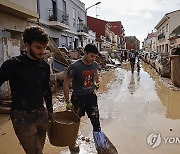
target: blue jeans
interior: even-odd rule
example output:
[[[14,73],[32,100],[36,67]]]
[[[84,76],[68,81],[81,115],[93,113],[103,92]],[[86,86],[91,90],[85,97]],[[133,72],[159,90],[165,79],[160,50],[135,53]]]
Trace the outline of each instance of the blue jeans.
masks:
[[[41,109],[32,110],[28,111],[24,110],[18,110],[12,109],[10,114],[11,118],[15,133],[19,140],[26,154],[42,154],[42,151],[45,143],[46,133],[48,126],[48,119],[46,110],[43,108],[39,108]]]

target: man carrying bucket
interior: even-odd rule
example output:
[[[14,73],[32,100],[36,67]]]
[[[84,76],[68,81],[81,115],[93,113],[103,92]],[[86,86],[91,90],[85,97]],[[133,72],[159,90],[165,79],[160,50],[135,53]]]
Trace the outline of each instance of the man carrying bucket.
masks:
[[[97,101],[97,97],[94,91],[95,89],[99,87],[98,67],[98,65],[95,61],[96,58],[98,54],[98,50],[96,46],[92,44],[89,44],[85,46],[83,58],[70,65],[67,70],[67,74],[64,83],[63,87],[65,99],[67,104],[67,109],[73,109],[74,112],[80,117],[85,116],[85,112],[86,112],[91,121],[91,123],[93,127],[93,131],[96,132],[100,132],[101,130],[99,118],[99,111]],[[74,144],[69,146],[70,151],[77,152],[79,151],[79,147],[75,142]],[[70,101],[69,94],[69,86],[72,81],[72,87],[73,91],[72,93],[71,100]]]
[[[14,57],[4,62],[0,68],[0,87],[5,81],[9,81],[11,90],[12,100],[11,111],[10,115],[15,133],[19,140],[26,154],[41,154],[45,143],[46,133],[48,126],[48,117],[49,114],[49,120],[52,120],[53,116],[52,94],[49,82],[50,80],[50,67],[43,59],[44,53],[47,46],[49,40],[47,33],[43,29],[38,26],[32,27],[27,27],[23,34],[23,39],[26,49],[26,54]],[[43,103],[45,102],[48,111],[48,115]]]

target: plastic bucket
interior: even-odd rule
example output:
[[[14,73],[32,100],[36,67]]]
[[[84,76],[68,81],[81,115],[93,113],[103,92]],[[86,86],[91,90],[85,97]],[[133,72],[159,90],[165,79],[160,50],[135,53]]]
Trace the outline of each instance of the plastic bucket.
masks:
[[[50,122],[49,125],[47,133],[48,134],[49,140],[52,145],[62,147],[72,145],[76,141],[78,133],[80,123],[80,119],[74,112],[70,111],[63,111],[61,112],[56,112],[54,113],[55,117],[55,122]]]

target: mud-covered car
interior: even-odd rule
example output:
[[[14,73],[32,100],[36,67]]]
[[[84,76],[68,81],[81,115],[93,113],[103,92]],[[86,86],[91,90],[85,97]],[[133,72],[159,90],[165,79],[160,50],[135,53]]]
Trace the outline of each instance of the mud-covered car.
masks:
[[[170,75],[170,65],[169,54],[163,53],[159,54],[158,54],[156,59],[155,62],[155,68],[158,73],[162,76],[165,77],[169,77]]]
[[[157,53],[153,53],[153,54],[149,61],[150,65],[154,68],[155,68],[155,62],[158,54]]]
[[[148,52],[146,59],[146,61],[149,65],[150,63],[150,59],[152,58],[153,54],[152,52]]]
[[[147,59],[147,63],[149,63],[154,69],[155,65],[155,61],[157,57],[157,53],[153,51],[149,52],[146,59]]]
[[[146,61],[148,53],[149,52],[144,51],[140,54],[139,58],[140,57],[144,62],[148,62]]]

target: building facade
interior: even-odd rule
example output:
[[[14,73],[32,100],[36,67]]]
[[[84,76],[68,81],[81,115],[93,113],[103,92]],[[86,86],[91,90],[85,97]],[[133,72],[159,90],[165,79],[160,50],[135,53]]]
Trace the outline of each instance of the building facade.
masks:
[[[156,33],[152,31],[152,32],[147,34],[149,35],[144,39],[143,44],[143,48],[142,46],[143,51],[147,51],[148,52],[152,51],[157,52],[157,48],[155,47],[157,47],[156,42]]]
[[[88,16],[87,19],[87,23],[91,30],[92,29],[95,33],[96,31],[96,43],[99,48],[99,50],[116,50],[124,48],[124,30],[122,25],[120,21],[110,22],[103,20]]]
[[[125,35],[125,31],[123,26],[121,22],[122,21],[113,21],[109,23],[112,25],[111,30],[112,31],[114,32],[116,36],[116,40],[118,48],[119,49],[125,49],[125,37],[124,39]]]
[[[1,0],[0,3],[0,20],[1,18],[0,27],[0,37],[4,37],[14,39],[20,40],[21,48],[23,48],[22,35],[22,34],[24,30],[27,26],[36,25],[37,21],[37,20],[39,17],[37,10],[37,0],[29,0],[24,3],[24,0]]]
[[[125,36],[126,49],[129,50],[133,49],[134,50],[136,51],[140,50],[140,41],[135,37],[137,36]]]
[[[63,46],[67,48],[68,49],[75,49],[80,46],[84,47],[91,38],[92,36],[92,32],[88,33],[89,32],[89,28],[87,26],[85,4],[78,0],[50,0],[52,1],[46,0],[38,0],[38,11],[40,15],[39,23],[40,21],[40,23],[48,33],[57,45],[58,46],[63,47]]]
[[[176,11],[171,12],[164,15],[163,17],[155,27],[156,31],[157,29],[157,34],[156,38],[157,42],[157,52],[169,52],[170,54],[170,43],[169,41],[170,35],[175,28],[180,25],[180,10],[176,10]]]

